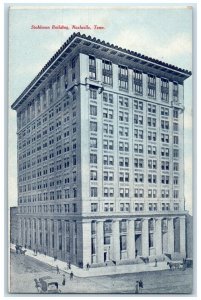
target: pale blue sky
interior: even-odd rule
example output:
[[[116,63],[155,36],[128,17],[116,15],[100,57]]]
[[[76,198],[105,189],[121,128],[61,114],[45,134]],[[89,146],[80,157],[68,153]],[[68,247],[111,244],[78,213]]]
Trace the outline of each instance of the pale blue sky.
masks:
[[[129,5],[119,8],[113,3],[113,9],[105,5],[95,9],[84,7],[81,9],[69,7],[65,9],[59,9],[54,5],[53,9],[34,9],[23,9],[11,10],[10,14],[9,37],[9,107],[57,50],[75,30],[31,30],[31,25],[87,25],[97,25],[104,26],[106,30],[81,30],[81,32],[101,39],[114,44],[164,61],[185,69],[192,70],[192,11],[183,7],[175,9],[154,8],[150,9],[136,7]],[[192,178],[191,174],[192,170],[191,156],[192,138],[192,127],[191,123],[192,107],[192,79],[185,80],[185,155],[186,175],[185,186],[186,208],[191,211],[192,207]],[[16,142],[16,112],[9,109],[9,197],[10,205],[16,205],[17,201]]]

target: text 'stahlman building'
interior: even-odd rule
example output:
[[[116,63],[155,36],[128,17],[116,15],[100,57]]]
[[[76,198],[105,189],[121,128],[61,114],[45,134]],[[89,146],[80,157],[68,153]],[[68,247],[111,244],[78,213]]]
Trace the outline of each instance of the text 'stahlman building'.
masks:
[[[18,184],[18,218],[19,232],[18,243],[80,266],[88,264],[97,265],[111,262],[124,263],[134,260],[138,256],[162,259],[164,254],[186,256],[184,189],[184,105],[183,83],[192,73],[180,68],[78,33],[72,35],[62,47],[55,54],[12,105],[17,112]]]

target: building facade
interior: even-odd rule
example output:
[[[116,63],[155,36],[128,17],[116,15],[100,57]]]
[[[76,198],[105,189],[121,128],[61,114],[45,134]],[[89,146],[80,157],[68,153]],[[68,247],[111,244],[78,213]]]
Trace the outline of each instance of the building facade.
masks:
[[[178,252],[181,256],[186,256],[184,193],[184,156],[183,145],[184,133],[183,128],[184,108],[183,81],[190,76],[190,72],[142,55],[78,33],[72,35],[51,59],[12,105],[17,113],[18,181],[18,204],[19,242],[33,249],[37,249],[50,255],[83,267],[88,263],[95,266],[111,262],[122,263],[135,260],[136,256],[161,258],[166,254],[173,255]]]

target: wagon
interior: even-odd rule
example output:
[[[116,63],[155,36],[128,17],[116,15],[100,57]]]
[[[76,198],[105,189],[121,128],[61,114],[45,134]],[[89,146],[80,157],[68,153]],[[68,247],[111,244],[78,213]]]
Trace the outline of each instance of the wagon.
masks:
[[[61,292],[58,287],[59,285],[57,281],[49,276],[47,276],[39,278],[39,282],[41,289],[41,293],[59,293]]]

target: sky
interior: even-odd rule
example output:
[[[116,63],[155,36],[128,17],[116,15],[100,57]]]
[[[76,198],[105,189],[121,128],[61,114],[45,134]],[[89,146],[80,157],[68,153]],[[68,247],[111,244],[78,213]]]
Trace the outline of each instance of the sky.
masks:
[[[61,9],[61,5],[52,7],[45,5],[36,10],[36,4],[30,9],[18,9],[11,9],[9,17],[9,98],[8,96],[9,122],[8,153],[9,160],[8,171],[9,172],[8,189],[9,204],[12,206],[17,204],[17,171],[16,134],[16,112],[11,110],[11,105],[47,62],[67,39],[74,32],[80,31],[71,29],[71,25],[89,25],[93,28],[94,24],[105,28],[101,30],[81,30],[80,32],[105,41],[169,63],[185,69],[192,70],[192,10],[184,6],[154,7],[127,5],[118,6],[114,4],[112,7],[106,5],[102,6],[86,6],[81,7],[69,6]],[[184,100],[185,110],[184,114],[185,146],[185,189],[186,209],[192,212],[192,77],[185,81],[184,86]],[[31,25],[41,25],[45,26],[60,25],[68,25],[70,30],[35,30],[31,29]]]

